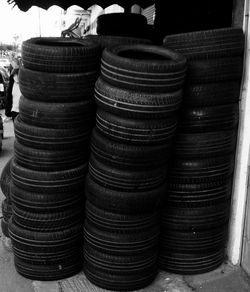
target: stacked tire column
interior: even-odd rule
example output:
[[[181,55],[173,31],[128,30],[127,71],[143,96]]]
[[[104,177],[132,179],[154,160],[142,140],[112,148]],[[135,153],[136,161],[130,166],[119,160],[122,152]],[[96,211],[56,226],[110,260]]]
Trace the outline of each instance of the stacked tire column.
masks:
[[[229,28],[168,36],[164,40],[165,45],[187,56],[188,60],[188,66],[186,87],[184,91],[183,104],[175,144],[175,155],[172,161],[168,176],[167,191],[167,197],[162,215],[162,231],[161,250],[159,260],[162,269],[176,273],[185,274],[196,274],[206,272],[214,269],[222,263],[225,258],[225,248],[227,240],[229,218],[231,201],[231,190],[239,110],[238,104],[242,71],[243,35],[240,29]]]
[[[182,98],[182,86],[185,77],[186,59],[182,56],[164,48],[144,45],[125,45],[105,49],[102,56],[101,75],[95,85],[95,97],[97,104],[96,126],[92,134],[90,163],[86,183],[86,212],[84,254],[85,260],[85,273],[89,280],[100,287],[113,290],[133,290],[141,288],[149,284],[155,277],[157,270],[158,238],[159,234],[158,211],[162,198],[166,191],[166,169],[177,124],[177,114]]]
[[[95,114],[93,90],[98,73],[99,53],[99,47],[88,41],[80,41],[57,38],[33,38],[24,42],[22,46],[22,57],[23,65],[20,69],[20,89],[23,95],[20,100],[19,106],[20,112],[15,121],[15,134],[14,157],[11,163],[11,173],[12,177],[11,194],[13,205],[13,215],[9,225],[9,231],[13,246],[15,267],[20,274],[28,278],[42,280],[55,280],[71,276],[82,269],[83,260],[82,244],[83,240],[84,200],[84,183],[89,155],[89,140]]]

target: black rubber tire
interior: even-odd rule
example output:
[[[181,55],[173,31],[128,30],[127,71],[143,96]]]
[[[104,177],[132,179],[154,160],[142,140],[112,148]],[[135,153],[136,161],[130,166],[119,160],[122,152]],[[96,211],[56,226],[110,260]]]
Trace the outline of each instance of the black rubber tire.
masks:
[[[182,99],[183,92],[180,90],[174,92],[168,93],[156,93],[136,92],[132,90],[128,90],[118,87],[116,87],[106,82],[100,77],[97,81],[95,87],[95,99],[98,106],[102,109],[110,113],[116,114],[122,117],[144,119],[149,119],[153,118],[158,119],[168,117],[175,114],[180,107]]]
[[[156,188],[163,184],[166,178],[166,168],[164,165],[163,167],[149,170],[142,170],[140,171],[131,169],[127,170],[126,168],[122,169],[121,167],[110,166],[106,163],[101,161],[92,153],[90,158],[89,165],[89,174],[92,180],[93,180],[98,184],[102,185],[103,187],[107,187],[111,189],[124,191],[126,192],[141,191],[141,192]]]
[[[23,122],[32,126],[42,127],[52,129],[82,128],[82,131],[88,131],[93,127],[95,114],[95,110],[94,99],[90,99],[82,101],[66,103],[61,103],[43,102],[30,100],[21,95],[19,102],[19,112],[20,118]]]
[[[175,183],[185,183],[189,184],[196,183],[206,183],[223,181],[231,176],[233,172],[234,168],[234,155],[224,155],[224,156],[204,158],[201,159],[197,158],[177,158],[173,159],[169,168],[168,175],[168,180]]]
[[[212,251],[214,252],[194,253],[186,253],[171,252],[161,253],[159,256],[159,268],[168,272],[183,275],[195,275],[209,272],[214,270],[220,266],[224,262],[225,258],[225,248],[217,250]]]
[[[149,212],[153,212],[158,209],[160,203],[162,199],[166,192],[166,186],[167,185],[163,184],[158,187],[151,190],[135,191],[117,191],[101,185],[96,183],[88,174],[86,178],[85,194],[87,199],[93,204],[98,207],[111,212],[123,214],[141,214]]]
[[[3,217],[1,220],[1,230],[3,235],[9,238],[10,236],[9,237],[9,232],[8,228],[9,224],[8,221],[6,221]]]
[[[232,103],[236,103],[239,101],[240,93],[240,82],[230,81],[232,82],[224,82],[197,84],[187,84],[185,88],[185,94],[183,98],[183,104],[188,107],[215,106],[219,105],[223,105]]]
[[[236,130],[227,131],[225,129],[224,131],[201,133],[177,133],[175,137],[175,145],[174,149],[175,155],[179,157],[200,158],[204,157],[205,158],[220,156],[226,155],[234,152],[236,144],[237,134]]]
[[[146,230],[158,225],[159,216],[157,212],[155,213],[149,212],[151,213],[137,214],[121,214],[107,211],[101,208],[97,207],[89,201],[87,199],[86,204],[86,217],[91,224],[97,228],[102,229],[103,231],[120,233],[126,232],[126,233],[138,231]]]
[[[58,150],[45,150],[28,147],[19,143],[18,139],[15,139],[14,144],[14,149],[15,159],[17,163],[21,166],[25,168],[41,171],[56,171],[70,169],[86,163],[89,157],[89,149],[80,149],[78,152],[74,149]]]
[[[225,247],[228,235],[228,230],[227,225],[211,230],[206,230],[197,232],[193,232],[179,231],[167,229],[162,229],[161,233],[160,248],[161,252],[166,253],[170,251],[175,252],[192,253],[194,252],[199,253],[206,252],[214,250],[219,250],[224,247]]]
[[[186,67],[186,58],[183,56],[171,50],[166,49],[163,47],[139,44],[137,45],[126,45],[116,46],[109,49],[105,49],[102,56],[101,73],[102,78],[115,86],[142,92],[171,92],[181,89],[185,79]]]
[[[212,206],[198,207],[194,208],[178,206],[175,207],[170,205],[165,207],[162,211],[161,220],[162,227],[167,230],[175,230],[191,232],[210,230],[216,229],[219,226],[224,226],[228,224],[230,212],[230,201],[227,201],[220,204]]]
[[[76,190],[81,190],[84,184],[84,180],[87,170],[87,163],[81,165],[75,168],[66,170],[56,171],[49,171],[51,172],[43,171],[37,171],[28,169],[20,166],[13,159],[11,166],[11,171],[13,183],[20,188],[31,192],[46,193],[70,192]]]
[[[147,20],[145,16],[141,14],[129,13],[110,13],[108,14],[102,14],[98,16],[97,21],[97,26],[96,31],[98,35],[111,35],[118,36],[139,37],[144,37],[145,32],[147,25]]]
[[[234,27],[228,27],[226,28],[221,28],[217,29],[205,30],[198,31],[179,34],[174,34],[166,36],[166,40],[170,43],[175,43],[179,45],[193,44],[195,46],[200,46],[200,44],[208,45],[212,44],[211,45],[219,43],[224,43],[242,40],[243,34],[242,28]]]
[[[82,127],[78,128],[59,129],[45,128],[39,127],[32,125],[27,124],[22,121],[19,115],[15,119],[14,126],[15,136],[19,143],[28,147],[33,148],[44,150],[61,150],[76,149],[77,152],[80,149],[86,149],[86,146],[88,146],[91,132],[91,130],[83,131]]]
[[[84,194],[83,189],[78,189],[74,191],[64,192],[59,191],[51,193],[47,192],[40,192],[37,190],[33,192],[21,189],[21,188],[11,183],[11,197],[15,206],[22,209],[30,212],[43,213],[52,213],[58,211],[62,211],[72,207],[73,206],[84,200]]]
[[[242,77],[243,67],[243,58],[239,56],[233,57],[227,57],[214,59],[189,61],[188,65],[187,76],[187,82],[194,83],[210,83],[217,82],[236,81],[240,82]]]
[[[18,223],[19,226],[25,229],[32,231],[44,232],[48,232],[64,230],[82,223],[83,225],[84,215],[83,217],[84,211],[84,202],[79,200],[77,205],[69,207],[66,210],[47,213],[40,213],[27,211],[19,208],[15,205],[13,207],[13,217],[14,221]]]
[[[150,119],[141,120],[143,119],[136,119],[126,118],[120,117],[99,109],[96,114],[96,126],[100,132],[108,138],[121,142],[142,145],[164,144],[171,143],[176,131],[177,125],[177,117],[172,117],[159,120],[154,119],[148,120]]]
[[[79,255],[77,258],[76,254],[74,258],[70,258],[68,262],[64,263],[64,262],[52,264],[42,265],[38,264],[34,264],[27,263],[16,256],[14,257],[14,261],[15,267],[18,273],[24,277],[32,280],[45,281],[54,281],[67,278],[75,275],[83,269],[83,263],[82,256]]]
[[[32,38],[27,40],[22,43],[22,60],[24,67],[36,71],[60,73],[74,73],[94,71],[98,70],[99,66],[100,54],[101,53],[100,48],[97,44],[88,40],[68,38],[44,37],[39,37],[37,38]]]
[[[4,199],[2,202],[1,206],[2,214],[3,218],[7,221],[9,220],[13,213],[13,207],[11,203],[6,200],[8,199]]]
[[[244,49],[244,36],[243,32],[241,28],[226,28],[224,29],[211,30],[203,31],[198,31],[189,33],[185,33],[174,35],[166,36],[163,41],[165,47],[173,49],[180,53],[185,55],[190,60],[198,59],[221,58],[221,57],[238,56],[243,55]]]
[[[102,135],[95,127],[92,133],[91,148],[92,151],[100,162],[102,161],[110,166],[116,166],[117,168],[126,169],[141,170],[159,168],[166,165],[172,152],[172,145],[169,143],[165,144],[153,145],[134,145],[127,143],[120,143],[116,141],[113,141]]]
[[[217,205],[229,201],[231,197],[232,187],[232,182],[230,177],[228,180],[222,181],[206,183],[188,183],[190,184],[182,183],[175,183],[171,181],[167,182],[167,196],[165,196],[165,204],[178,207],[191,207],[189,208],[203,207]]]
[[[93,247],[97,250],[106,254],[121,256],[130,256],[137,255],[140,253],[144,253],[150,255],[154,254],[156,248],[158,244],[159,234],[159,227],[156,225],[146,230],[143,229],[140,231],[136,229],[130,232],[116,232],[106,231],[97,228],[86,219],[84,225],[84,236],[86,243]]]
[[[93,98],[93,93],[94,85],[99,75],[98,71],[89,72],[81,73],[63,73],[43,72],[31,70],[21,66],[19,72],[19,83],[21,92],[27,99],[32,100],[46,102],[63,102],[68,103],[86,100]]]
[[[86,276],[93,284],[98,286],[102,288],[114,291],[132,291],[140,289],[145,287],[149,285],[153,281],[157,274],[157,268],[156,261],[142,267],[132,270],[132,268],[130,272],[124,273],[124,271],[120,271],[120,268],[109,268],[106,266],[100,266],[100,264],[87,259],[85,255],[85,262],[84,271]]]
[[[235,104],[230,104],[217,106],[203,107],[187,108],[183,108],[180,113],[180,119],[178,127],[180,132],[189,133],[208,132],[229,130],[233,130],[237,127],[239,120],[239,107],[238,103],[233,103]]]
[[[6,198],[9,202],[11,202],[10,191],[10,187],[11,177],[10,168],[11,162],[13,158],[12,156],[7,162],[3,168],[1,173],[0,182],[0,186],[3,193]]]
[[[107,48],[118,45],[137,44],[151,44],[152,42],[151,40],[147,39],[131,37],[116,36],[110,35],[92,35],[90,34],[86,36],[85,39],[89,39],[96,42],[100,45],[102,49]]]
[[[9,230],[10,236],[12,240],[14,251],[17,250],[20,254],[27,255],[27,258],[34,259],[39,256],[47,258],[51,256],[55,258],[60,255],[67,253],[70,250],[78,250],[79,254],[79,258],[82,253],[81,251],[83,240],[82,224],[76,225],[70,228],[59,231],[47,232],[42,232],[32,231],[28,229],[20,227],[16,221],[15,222],[12,217],[9,222]]]

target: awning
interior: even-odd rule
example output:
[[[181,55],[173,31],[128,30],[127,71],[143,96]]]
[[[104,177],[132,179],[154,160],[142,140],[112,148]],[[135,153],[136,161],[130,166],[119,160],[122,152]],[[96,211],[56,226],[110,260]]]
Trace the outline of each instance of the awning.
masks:
[[[8,0],[6,1],[10,4],[17,5],[19,9],[23,11],[27,11],[31,6],[37,6],[44,9],[48,9],[51,5],[56,5],[64,9],[66,9],[71,6],[73,5],[77,5],[83,8],[83,9],[87,9],[91,6],[95,4],[100,5],[103,9],[113,4],[117,4],[121,6],[126,9],[130,8],[132,5],[137,4],[141,6],[143,8],[145,8],[151,5],[156,1],[152,0]]]

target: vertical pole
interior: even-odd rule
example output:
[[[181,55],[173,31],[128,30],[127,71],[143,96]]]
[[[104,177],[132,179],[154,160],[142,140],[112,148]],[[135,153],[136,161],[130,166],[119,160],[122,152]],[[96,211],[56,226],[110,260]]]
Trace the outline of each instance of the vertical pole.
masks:
[[[249,13],[249,0],[245,0],[244,15],[243,28],[245,36],[245,45],[244,68],[242,82],[240,102],[240,118],[239,123],[238,138],[235,161],[235,172],[232,193],[232,206],[231,210],[228,249],[228,259],[235,265],[239,265],[241,262],[242,249],[244,226],[245,214],[247,197],[248,187],[249,166],[250,148],[250,40],[247,34],[250,32]]]

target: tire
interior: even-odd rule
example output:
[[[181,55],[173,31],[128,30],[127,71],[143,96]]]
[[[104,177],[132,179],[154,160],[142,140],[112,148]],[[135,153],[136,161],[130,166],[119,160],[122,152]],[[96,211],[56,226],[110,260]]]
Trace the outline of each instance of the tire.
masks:
[[[66,253],[73,249],[79,252],[78,257],[82,254],[81,250],[83,241],[82,224],[76,225],[70,228],[59,231],[51,232],[43,232],[31,231],[25,228],[20,227],[16,221],[12,218],[9,222],[9,228],[10,236],[12,240],[14,250],[18,251],[20,254],[27,255],[27,259],[30,258],[35,260],[36,257],[45,257],[49,258],[50,256],[55,258],[58,256]]]
[[[100,48],[97,44],[87,40],[79,40],[67,38],[57,38],[53,37],[39,38],[30,38],[22,43],[22,60],[24,67],[36,71],[60,73],[74,73],[94,71],[98,70],[99,66],[100,52]]]
[[[175,207],[170,205],[163,208],[161,218],[161,224],[163,229],[167,230],[171,230],[191,232],[210,230],[217,228],[220,226],[224,226],[228,224],[230,212],[230,200],[217,205],[212,206],[198,207],[194,208],[178,206]]]
[[[80,149],[84,149],[88,148],[89,141],[91,132],[90,130],[84,132],[82,128],[83,127],[77,128],[57,129],[37,127],[37,126],[27,124],[22,121],[19,115],[15,118],[14,127],[15,136],[19,143],[25,146],[32,148],[44,150],[64,150],[75,149],[76,151]]]
[[[187,84],[185,90],[185,94],[183,100],[183,104],[187,107],[195,107],[224,105],[233,103],[237,103],[239,101],[240,93],[240,82],[231,81],[231,82],[206,83],[202,84]]]
[[[243,65],[243,58],[239,56],[233,57],[227,57],[214,59],[189,61],[188,65],[187,76],[187,82],[194,83],[210,83],[217,82],[236,81],[240,82],[242,77]]]
[[[97,228],[104,230],[102,231],[121,233],[119,232],[124,232],[129,233],[138,231],[146,230],[158,225],[158,221],[159,217],[157,213],[133,214],[121,214],[107,211],[101,208],[97,207],[89,201],[87,199],[86,204],[86,217],[91,224]]]
[[[172,92],[181,89],[185,79],[186,65],[186,61],[185,57],[171,50],[166,49],[162,47],[138,44],[139,45],[126,45],[116,46],[109,49],[105,49],[102,56],[101,73],[102,78],[112,85],[126,89],[145,92]]]
[[[177,91],[169,93],[151,93],[141,92],[139,93],[132,90],[128,90],[118,87],[113,86],[106,82],[100,77],[97,81],[95,87],[95,99],[98,107],[112,114],[118,115],[122,117],[144,119],[149,119],[153,118],[157,119],[169,117],[171,115],[175,115],[179,109],[182,101],[182,97],[183,93],[181,89]]]
[[[118,213],[123,214],[141,214],[149,212],[154,212],[159,206],[162,201],[162,199],[166,192],[166,185],[164,184],[156,188],[151,190],[137,191],[117,191],[104,186],[97,184],[88,174],[86,178],[85,192],[86,198],[93,204],[98,207],[110,212]]]
[[[118,45],[137,44],[151,44],[152,42],[148,39],[139,38],[133,37],[115,36],[111,35],[92,35],[90,34],[85,37],[85,39],[87,39],[97,42],[101,47],[102,49],[107,48]]]
[[[89,165],[89,175],[93,181],[102,186],[119,191],[123,191],[134,192],[141,191],[141,192],[154,189],[158,187],[163,184],[166,178],[166,170],[164,166],[160,168],[149,170],[140,170],[142,171],[134,170],[136,171],[118,168],[114,166],[110,166],[106,163],[99,161],[97,157],[92,153],[90,158]]]
[[[167,195],[165,198],[165,204],[166,206],[170,205],[176,207],[192,208],[196,208],[210,206],[215,206],[229,201],[231,197],[232,187],[232,183],[230,178],[224,181],[205,183],[176,183],[171,181],[167,182]]]
[[[226,225],[213,230],[208,230],[196,232],[190,232],[171,230],[162,230],[161,237],[160,245],[160,249],[162,253],[167,253],[171,251],[174,252],[185,253],[189,254],[196,253],[202,253],[210,251],[219,250],[225,247],[228,233],[228,229]]]
[[[223,181],[231,176],[233,172],[234,166],[234,155],[223,155],[225,156],[197,159],[199,158],[175,158],[172,162],[169,168],[168,175],[168,180],[175,183],[185,183],[189,184],[196,183],[206,183]]]
[[[9,202],[11,202],[10,191],[10,187],[11,177],[10,168],[11,162],[13,158],[12,156],[7,162],[3,168],[1,173],[0,182],[0,186],[3,193],[6,198]]]
[[[167,119],[155,120],[151,119],[151,120],[132,119],[119,117],[118,115],[114,115],[107,112],[99,109],[96,115],[96,126],[100,132],[108,138],[112,139],[116,141],[126,143],[130,143],[136,145],[143,145],[164,144],[171,143],[176,131],[177,125],[177,117],[171,117]]]
[[[67,103],[59,103],[45,102],[33,101],[21,96],[19,103],[19,112],[20,118],[23,122],[27,124],[45,128],[54,129],[80,128],[84,131],[88,131],[92,128],[94,123],[95,111],[94,100],[89,99],[84,101]]]
[[[40,191],[29,191],[22,189],[11,182],[11,197],[15,206],[20,209],[35,213],[53,213],[66,210],[66,209],[71,208],[75,205],[84,200],[84,196],[83,189],[79,189],[66,192],[57,191],[52,193]]]
[[[23,210],[14,205],[13,208],[13,215],[14,221],[16,221],[20,227],[33,231],[44,232],[48,232],[64,230],[82,223],[83,225],[84,215],[83,217],[84,211],[84,206],[83,201],[79,200],[78,204],[67,209],[62,211],[47,213],[37,213]]]
[[[186,133],[196,133],[221,131],[236,130],[239,120],[239,107],[238,103],[231,104],[218,106],[190,108],[183,108],[180,114],[179,128],[179,132]]]
[[[130,169],[136,170],[140,170],[160,168],[166,165],[172,152],[171,144],[149,145],[134,145],[116,142],[111,140],[102,135],[95,127],[92,133],[91,146],[92,151],[99,161],[105,163],[110,166],[115,166],[118,168],[129,170]]]
[[[98,16],[97,21],[97,28],[96,30],[98,35],[108,35],[117,36],[138,37],[144,37],[144,33],[146,29],[147,25],[147,21],[146,17],[140,14],[128,13],[111,13],[107,14],[103,14]]]
[[[44,171],[61,171],[74,168],[83,164],[87,162],[89,157],[89,149],[82,149],[78,151],[74,149],[58,150],[45,150],[28,147],[19,143],[19,139],[15,139],[14,144],[14,149],[15,159],[18,164],[23,167],[31,170]]]
[[[54,265],[52,264],[44,265],[42,266],[38,264],[33,264],[27,263],[23,261],[16,256],[15,255],[14,260],[15,267],[18,273],[24,277],[32,280],[45,281],[54,281],[67,278],[73,276],[82,270],[83,266],[83,261],[81,256],[75,256],[72,260],[72,257],[69,262],[63,263],[58,264],[57,261]]]
[[[138,268],[140,269],[131,270],[130,273],[124,274],[124,272],[114,268],[110,269],[105,266],[103,267],[96,263],[85,259],[85,263],[84,272],[86,276],[89,280],[91,282],[95,285],[102,288],[110,290],[121,291],[128,291],[137,290],[145,287],[149,285],[153,281],[157,274],[157,269],[156,262],[153,262],[144,267]]]
[[[244,49],[244,37],[242,29],[238,28],[226,28],[224,29],[210,30],[187,33],[175,35],[166,36],[164,39],[164,46],[168,48],[173,49],[180,53],[185,55],[189,60],[200,59],[220,58],[222,57],[239,56],[243,55]]]
[[[11,171],[13,182],[16,186],[24,190],[31,191],[29,192],[47,193],[70,192],[76,190],[81,190],[84,184],[84,180],[87,170],[87,163],[84,164],[72,169],[60,171],[53,171],[49,172],[45,171],[37,171],[28,169],[20,166],[13,159],[11,166]]]
[[[94,98],[93,97],[93,93],[94,85],[99,74],[98,71],[87,72],[83,73],[64,73],[42,72],[35,70],[31,70],[22,66],[19,71],[19,80],[20,90],[23,95],[26,98],[30,100],[45,102],[57,102],[66,103],[77,102]]]
[[[159,268],[168,272],[183,275],[193,275],[205,273],[212,271],[219,267],[223,263],[225,259],[225,248],[218,250],[214,250],[213,252],[195,253],[190,254],[186,253],[170,252],[166,252],[165,254],[161,253],[159,257]]]
[[[152,228],[145,230],[140,230],[142,231],[135,230],[130,233],[126,233],[118,232],[120,233],[112,232],[108,232],[101,229],[96,228],[87,220],[85,220],[84,227],[84,234],[86,243],[93,247],[97,250],[103,253],[111,255],[124,256],[132,256],[145,253],[145,256],[150,254],[155,253],[155,249],[158,244],[159,234],[159,230],[158,226],[153,226]]]
[[[177,133],[175,140],[175,155],[179,157],[194,158],[206,158],[226,155],[234,152],[236,145],[237,133],[234,129],[230,131],[226,131],[195,133]]]

